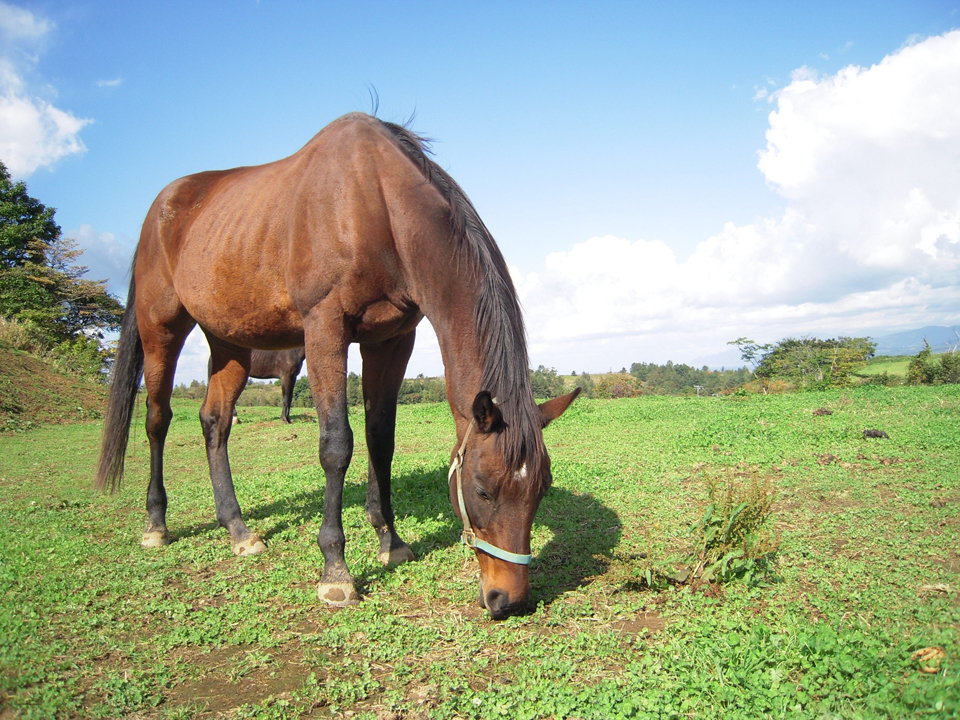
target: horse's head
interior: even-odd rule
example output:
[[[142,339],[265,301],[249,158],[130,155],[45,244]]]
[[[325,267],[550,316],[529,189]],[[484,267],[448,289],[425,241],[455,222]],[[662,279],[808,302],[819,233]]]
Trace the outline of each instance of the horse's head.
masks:
[[[453,457],[449,475],[451,501],[464,526],[464,541],[475,550],[481,568],[481,588],[480,601],[494,619],[502,619],[526,606],[529,594],[530,539],[533,520],[538,506],[552,479],[549,458],[545,451],[529,469],[526,462],[516,469],[508,467],[497,440],[506,427],[500,409],[488,392],[482,391],[476,397],[473,404],[473,417]],[[579,387],[572,392],[539,405],[542,428],[561,415],[581,391]]]

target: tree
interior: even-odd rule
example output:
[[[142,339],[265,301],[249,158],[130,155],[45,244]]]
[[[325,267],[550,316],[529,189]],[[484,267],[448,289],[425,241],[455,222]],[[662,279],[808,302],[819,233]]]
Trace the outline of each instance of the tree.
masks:
[[[354,372],[349,372],[347,379],[347,401],[349,405],[354,406],[362,405],[363,401],[362,386],[361,377]]]
[[[26,185],[22,180],[14,184],[5,165],[0,161],[0,268],[22,267],[28,263],[43,264],[45,258],[43,252],[44,247],[60,238],[61,231],[52,218],[56,210],[47,207],[28,195]]]
[[[762,356],[771,350],[772,346],[768,344],[759,344],[745,337],[741,337],[733,341],[729,341],[727,344],[736,346],[740,351],[742,360],[753,365],[756,368]]]
[[[85,345],[99,353],[104,331],[118,330],[123,313],[122,304],[106,291],[106,281],[83,279],[88,268],[74,264],[82,253],[74,240],[62,237],[61,229],[54,221],[54,211],[28,195],[24,182],[13,183],[5,166],[0,162],[0,316],[26,325],[39,343],[51,349],[65,344],[76,355]]]
[[[563,380],[557,373],[556,368],[550,368],[540,365],[536,370],[530,372],[531,389],[535,398],[542,399],[548,399],[562,395],[564,388]]]
[[[593,398],[595,390],[595,382],[590,374],[583,371],[577,380],[576,385],[580,387],[585,398]]]
[[[824,340],[811,337],[783,339],[763,352],[754,374],[763,381],[776,378],[788,381],[803,389],[813,389],[818,387],[843,386],[849,384],[851,373],[865,365],[877,346],[868,338],[841,337]]]
[[[911,385],[930,384],[953,384],[960,383],[960,355],[955,352],[950,352],[934,357],[929,344],[924,339],[924,348],[911,361],[908,367],[906,382]]]

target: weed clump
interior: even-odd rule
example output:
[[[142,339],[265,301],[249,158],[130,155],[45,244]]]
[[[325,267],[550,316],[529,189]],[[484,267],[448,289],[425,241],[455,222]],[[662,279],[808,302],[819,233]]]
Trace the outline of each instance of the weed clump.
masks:
[[[694,547],[686,559],[692,567],[688,581],[723,582],[740,579],[749,584],[762,580],[771,573],[779,543],[771,526],[771,509],[775,495],[771,478],[755,472],[744,473],[727,470],[722,476],[704,475],[708,503],[702,517],[693,527]]]
[[[753,585],[772,580],[779,542],[772,525],[772,507],[775,496],[772,479],[755,469],[748,471],[728,467],[719,474],[698,470],[707,495],[707,504],[700,519],[691,525],[692,547],[686,555],[652,562],[639,573],[651,588],[667,583],[696,586],[712,583],[726,583],[737,580]]]

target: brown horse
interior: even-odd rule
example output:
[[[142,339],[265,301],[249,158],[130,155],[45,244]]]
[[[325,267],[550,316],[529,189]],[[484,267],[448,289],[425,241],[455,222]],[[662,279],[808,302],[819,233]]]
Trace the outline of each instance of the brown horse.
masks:
[[[258,379],[281,379],[282,401],[281,421],[287,424],[291,424],[290,411],[292,404],[294,388],[305,358],[305,349],[302,347],[279,351],[252,350],[248,377]],[[208,366],[208,379],[213,374],[212,356]],[[237,416],[235,408],[233,415]]]
[[[525,606],[529,593],[530,534],[535,512],[552,478],[541,429],[564,412],[579,390],[537,406],[531,392],[521,309],[503,257],[466,195],[451,177],[429,158],[422,139],[403,127],[353,113],[330,124],[294,155],[266,165],[190,175],[167,186],[153,203],[141,232],[118,349],[96,484],[115,489],[122,477],[130,420],[142,376],[148,394],[146,430],[152,452],[144,547],[168,544],[163,466],[164,442],[172,415],[170,404],[176,361],[188,334],[197,323],[210,342],[213,372],[200,413],[219,523],[228,530],[236,555],[260,553],[266,546],[243,522],[226,453],[232,410],[249,374],[252,348],[275,350],[303,346],[320,426],[320,461],[326,480],[323,517],[317,541],[326,560],[317,595],[331,605],[355,604],[359,599],[345,561],[341,513],[344,476],[352,455],[353,439],[347,416],[346,361],[348,344],[360,344],[369,465],[366,511],[380,541],[379,560],[387,565],[413,559],[413,553],[396,533],[389,489],[398,392],[414,342],[416,326],[425,315],[434,326],[442,351],[448,398],[458,435],[448,490],[481,569],[481,602],[496,619]]]

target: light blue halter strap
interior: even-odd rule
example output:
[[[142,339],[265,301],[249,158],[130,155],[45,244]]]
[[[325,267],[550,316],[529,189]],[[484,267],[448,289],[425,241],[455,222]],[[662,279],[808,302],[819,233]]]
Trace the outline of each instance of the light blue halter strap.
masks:
[[[492,556],[515,564],[524,565],[530,564],[533,554],[520,554],[501,549],[477,537],[471,526],[467,512],[463,493],[462,470],[467,441],[475,422],[471,420],[459,449],[451,465],[448,475],[448,481],[456,474],[457,497],[461,516],[464,526],[461,539],[466,546],[482,551]]]

